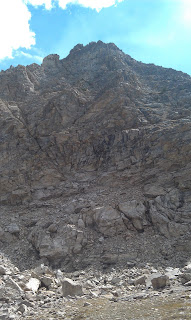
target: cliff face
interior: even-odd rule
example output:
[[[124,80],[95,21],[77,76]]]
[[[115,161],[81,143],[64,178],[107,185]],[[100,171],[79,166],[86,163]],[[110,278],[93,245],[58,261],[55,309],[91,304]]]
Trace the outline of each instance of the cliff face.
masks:
[[[190,233],[191,184],[191,77],[183,73],[153,65],[147,65],[136,61],[121,51],[113,44],[105,44],[100,41],[86,46],[78,45],[72,50],[67,58],[60,60],[58,55],[50,55],[44,59],[42,65],[19,66],[0,73],[0,128],[1,132],[0,145],[0,174],[1,178],[0,191],[0,200],[2,205],[26,205],[56,198],[65,203],[71,204],[72,199],[78,199],[78,206],[75,202],[67,213],[76,212],[77,215],[72,223],[85,228],[96,226],[97,232],[107,236],[116,235],[132,230],[141,232],[150,227],[166,237],[180,237]],[[41,255],[51,260],[50,246],[54,260],[63,256],[63,246],[59,237],[64,232],[71,237],[71,230],[58,230],[55,243],[43,240],[37,227],[30,239]],[[88,242],[87,237],[75,231],[70,242],[70,247],[64,255],[78,253]],[[48,249],[43,247],[43,241],[51,244]],[[83,203],[79,205],[79,197],[83,198]]]

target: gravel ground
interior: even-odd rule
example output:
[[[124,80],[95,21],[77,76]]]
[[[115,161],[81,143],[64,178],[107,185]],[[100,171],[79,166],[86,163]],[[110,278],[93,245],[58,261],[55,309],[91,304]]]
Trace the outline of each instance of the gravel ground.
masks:
[[[51,320],[54,319],[77,320],[102,320],[100,319],[109,320],[126,320],[124,319],[133,320],[149,320],[153,319],[162,320],[172,320],[177,319],[181,320],[190,319],[191,311],[191,304],[190,293],[179,293],[171,294],[173,295],[167,297],[161,296],[156,296],[142,300],[128,301],[109,301],[105,298],[93,299],[89,301],[82,299],[67,303],[67,304],[59,302],[55,307],[47,306],[46,310],[41,311],[38,315],[30,315],[22,318],[22,319],[39,320],[47,319]]]

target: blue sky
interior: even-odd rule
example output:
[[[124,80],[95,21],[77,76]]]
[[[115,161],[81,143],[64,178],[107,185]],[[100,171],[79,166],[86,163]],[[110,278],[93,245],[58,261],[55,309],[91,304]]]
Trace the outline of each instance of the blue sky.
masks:
[[[113,42],[126,53],[138,60],[147,63],[154,63],[166,67],[170,67],[191,74],[191,63],[190,59],[191,41],[191,0],[1,0],[0,7],[0,38],[1,42],[0,59],[0,70],[21,64],[26,65],[34,62],[41,63],[43,58],[51,53],[58,53],[62,59],[67,56],[69,52],[76,44],[81,43],[85,45],[92,41]]]

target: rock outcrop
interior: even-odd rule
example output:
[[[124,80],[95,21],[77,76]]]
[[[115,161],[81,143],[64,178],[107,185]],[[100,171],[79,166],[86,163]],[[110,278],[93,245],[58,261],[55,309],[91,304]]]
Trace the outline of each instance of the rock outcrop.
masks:
[[[72,267],[86,266],[99,260],[104,265],[119,263],[131,263],[135,260],[151,259],[157,261],[186,261],[191,252],[190,240],[191,222],[191,77],[181,72],[135,61],[112,44],[105,44],[100,41],[86,46],[77,45],[65,59],[60,60],[58,55],[50,55],[44,59],[42,65],[33,64],[9,69],[0,73],[0,174],[1,178],[0,191],[0,202],[2,206],[2,216],[0,228],[0,245],[11,254],[9,244],[18,247],[17,258],[22,265],[27,257],[33,261],[40,259],[51,264]],[[144,251],[148,252],[144,258]]]

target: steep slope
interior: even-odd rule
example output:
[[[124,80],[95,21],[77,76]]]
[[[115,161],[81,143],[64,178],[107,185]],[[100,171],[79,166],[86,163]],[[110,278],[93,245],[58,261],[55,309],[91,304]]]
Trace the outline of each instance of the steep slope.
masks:
[[[92,239],[100,239],[101,234],[108,241],[115,254],[123,242],[121,238],[117,240],[116,245],[112,248],[112,237],[123,237],[128,238],[130,234],[144,233],[154,237],[155,231],[169,239],[174,239],[173,248],[163,249],[163,241],[159,246],[163,256],[169,256],[173,259],[173,252],[183,252],[182,256],[186,259],[191,250],[189,243],[191,199],[191,125],[191,77],[183,73],[153,65],[147,65],[136,61],[121,51],[113,44],[105,44],[100,41],[86,46],[77,45],[64,60],[59,60],[59,55],[51,55],[45,58],[41,66],[35,64],[25,67],[19,66],[0,73],[0,126],[1,134],[0,149],[1,153],[0,164],[1,183],[0,188],[1,205],[22,205],[18,212],[26,210],[27,205],[33,207],[33,212],[28,211],[28,218],[20,222],[23,228],[23,223],[33,226],[28,240],[35,248],[41,257],[46,258],[52,263],[67,262],[86,250],[95,250],[91,262],[101,252],[97,249],[90,246]],[[44,220],[47,213],[45,209],[34,209],[43,206],[46,201],[50,201],[52,207],[49,211],[50,216],[43,226],[39,219]],[[129,247],[125,245],[123,254],[129,250],[133,253],[134,239]],[[136,251],[141,253],[139,239]],[[7,211],[3,208],[5,216]]]

